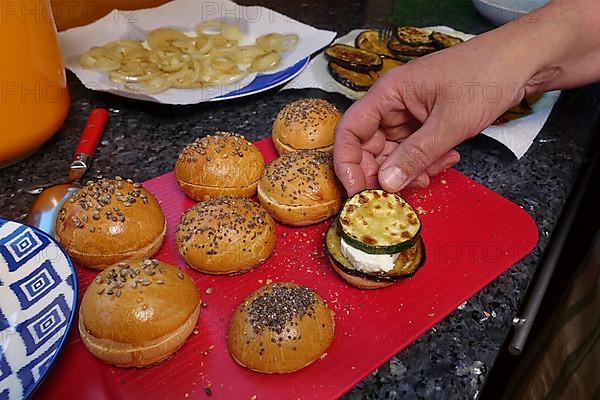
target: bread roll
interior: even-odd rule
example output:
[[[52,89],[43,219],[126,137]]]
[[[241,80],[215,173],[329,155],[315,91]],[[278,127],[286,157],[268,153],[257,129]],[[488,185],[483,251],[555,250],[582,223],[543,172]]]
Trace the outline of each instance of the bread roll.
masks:
[[[379,281],[367,278],[367,277],[356,274],[357,275],[350,274],[340,268],[329,255],[331,264],[334,270],[347,282],[351,285],[357,288],[362,289],[377,289],[389,286],[395,283],[395,281]]]
[[[232,317],[228,333],[228,350],[238,364],[255,371],[265,373],[287,373],[301,369],[322,357],[332,342],[334,333],[334,314],[314,291],[305,287],[291,283],[272,283],[250,294],[237,308]]]
[[[341,117],[339,110],[333,105],[323,99],[315,98],[308,98],[295,101],[285,106],[277,115],[272,128],[272,139],[276,149],[280,155],[288,152],[300,150],[318,150],[328,152],[333,152],[334,130]]]
[[[186,146],[180,154],[175,167],[175,173],[178,184],[185,193],[194,200],[200,201],[221,196],[230,196],[251,197],[255,195],[257,185],[264,168],[264,159],[259,150],[242,136],[234,133],[226,132],[217,132],[216,134],[197,139],[192,143]]]
[[[267,259],[274,250],[276,238],[275,225],[273,218],[257,203],[247,198],[221,197],[201,202],[184,213],[177,227],[176,238],[178,250],[186,262],[193,268],[204,273],[215,274],[236,274],[245,272],[257,266]]]
[[[267,166],[258,186],[258,196],[262,204],[276,220],[286,224],[297,226],[304,226],[320,222],[336,214],[341,206],[344,190],[335,175],[333,167],[333,159],[331,154],[313,150],[303,150],[285,154],[272,162]]]
[[[188,275],[176,267],[154,260],[145,260],[117,264],[100,273],[90,285],[84,295],[80,306],[78,327],[83,343],[94,356],[109,364],[121,367],[145,367],[162,362],[178,350],[184,343],[195,327],[199,316],[200,300],[196,285]]]
[[[161,209],[153,195],[136,182],[118,177],[114,179],[102,178],[96,181],[90,181],[64,203],[57,216],[56,227],[57,238],[74,261],[78,265],[100,270],[120,261],[150,257],[158,251],[164,239],[166,231],[166,221]]]

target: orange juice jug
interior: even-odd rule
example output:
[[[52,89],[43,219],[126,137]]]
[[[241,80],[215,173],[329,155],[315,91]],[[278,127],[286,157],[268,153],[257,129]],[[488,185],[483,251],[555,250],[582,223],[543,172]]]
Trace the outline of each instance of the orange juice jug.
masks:
[[[0,1],[0,167],[17,161],[35,151],[59,129],[67,115],[69,107],[69,97],[64,68],[58,44],[55,26],[49,0]]]

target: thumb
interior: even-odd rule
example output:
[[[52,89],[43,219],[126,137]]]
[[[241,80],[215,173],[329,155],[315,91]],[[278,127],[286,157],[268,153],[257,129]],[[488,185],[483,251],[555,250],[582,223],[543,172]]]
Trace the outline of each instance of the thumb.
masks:
[[[420,128],[398,145],[381,166],[378,173],[378,179],[382,188],[389,192],[398,192],[416,178],[427,171],[427,168],[461,142],[460,135],[444,132],[437,118],[430,116]]]

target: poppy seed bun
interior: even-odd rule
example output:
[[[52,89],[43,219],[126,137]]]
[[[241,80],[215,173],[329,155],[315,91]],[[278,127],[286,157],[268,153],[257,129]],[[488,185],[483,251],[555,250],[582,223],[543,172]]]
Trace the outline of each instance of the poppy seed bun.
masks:
[[[200,201],[221,196],[230,196],[251,197],[256,194],[256,187],[264,168],[264,158],[258,149],[241,135],[228,132],[217,132],[216,134],[197,139],[183,149],[178,158],[175,168],[175,173],[178,184],[185,193],[194,200]]]
[[[162,362],[178,350],[184,343],[195,327],[199,315],[200,301],[196,285],[188,275],[174,266],[153,260],[146,260],[114,265],[99,274],[86,290],[80,305],[78,328],[84,344],[92,354],[106,363],[121,367],[144,367]]]
[[[305,287],[291,283],[272,283],[253,292],[239,305],[232,316],[227,337],[229,352],[238,364],[254,371],[265,373],[287,373],[301,369],[322,357],[332,342],[334,334],[334,314],[314,291]]]
[[[341,117],[341,113],[336,107],[325,100],[317,98],[308,98],[295,101],[286,105],[277,115],[272,128],[272,138],[277,152],[281,155],[288,152],[300,150],[318,150],[328,152],[333,152],[334,130]]]
[[[275,219],[286,224],[297,226],[304,226],[320,222],[336,214],[341,206],[344,190],[335,175],[333,167],[333,159],[331,154],[313,150],[303,150],[284,154],[269,164],[268,164],[258,186],[258,196],[261,203]]]
[[[267,259],[274,250],[276,241],[275,224],[272,218],[258,203],[246,198],[222,197],[201,202],[185,212],[181,218],[176,231],[176,241],[178,250],[186,262],[193,268],[204,273],[215,274],[235,274],[245,272],[257,266]]]
[[[56,224],[56,236],[69,255],[78,265],[100,270],[117,262],[148,257],[156,253],[162,244],[166,231],[166,221],[158,202],[151,193],[146,190],[138,183],[117,177],[113,179],[102,178],[96,181],[90,181],[64,203],[58,214]]]

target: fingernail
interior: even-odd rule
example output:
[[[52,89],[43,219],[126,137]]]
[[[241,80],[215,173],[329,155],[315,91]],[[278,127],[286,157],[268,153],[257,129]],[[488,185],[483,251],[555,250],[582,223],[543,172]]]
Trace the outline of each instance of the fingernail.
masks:
[[[387,168],[382,171],[381,176],[381,184],[388,190],[394,192],[398,191],[404,187],[406,183],[407,177],[405,173],[398,167],[393,166]]]

